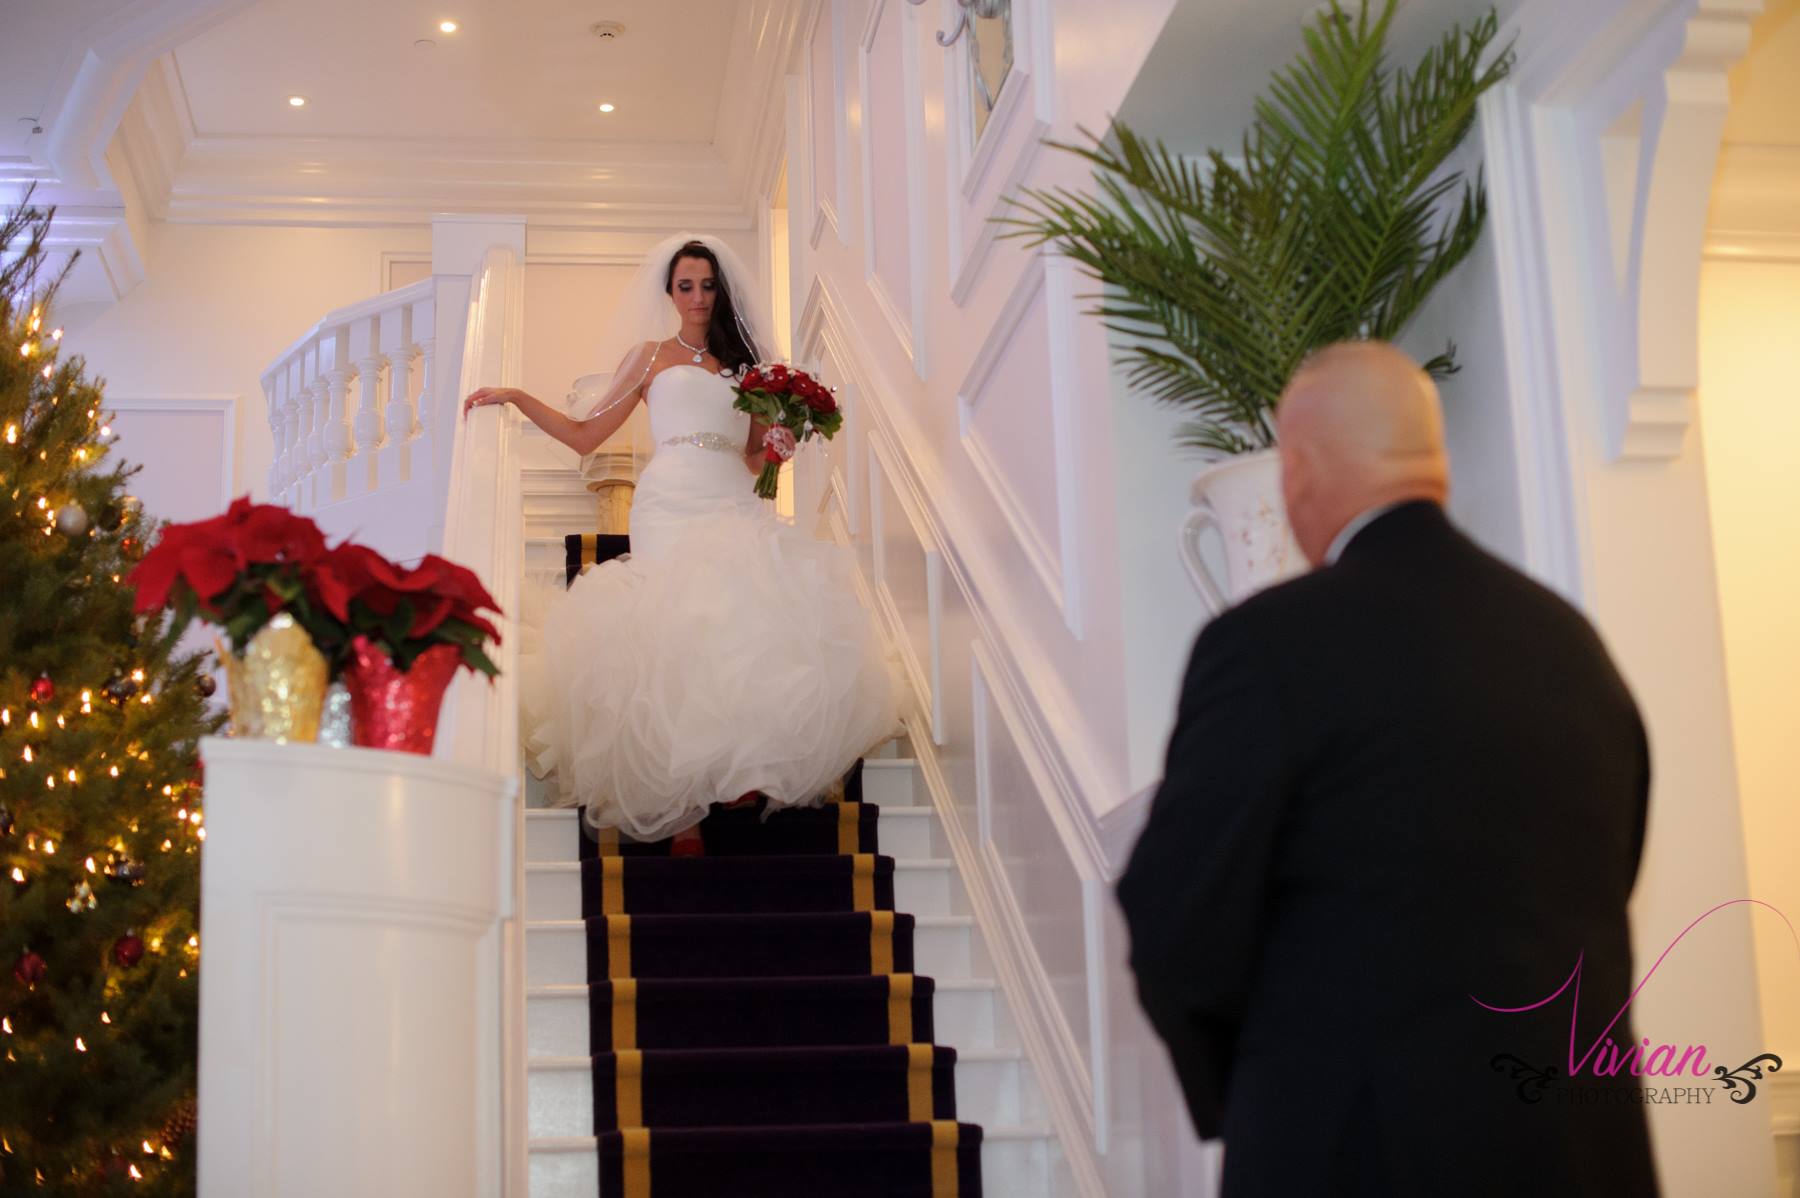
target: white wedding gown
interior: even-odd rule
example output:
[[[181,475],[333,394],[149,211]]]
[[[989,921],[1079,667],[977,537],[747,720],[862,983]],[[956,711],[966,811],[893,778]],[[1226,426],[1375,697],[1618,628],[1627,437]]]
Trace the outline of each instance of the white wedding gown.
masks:
[[[743,457],[751,417],[734,409],[730,380],[702,367],[683,364],[659,372],[645,397],[655,450],[636,486],[630,518],[631,554],[590,569],[548,600],[540,623],[521,642],[522,736],[532,772],[549,778],[556,805],[585,805],[587,822],[646,840],[671,835],[699,821],[711,804],[761,790],[775,807],[813,802],[865,752],[898,731],[898,676],[853,588],[850,551],[805,535],[776,517],[772,505],[756,497]]]

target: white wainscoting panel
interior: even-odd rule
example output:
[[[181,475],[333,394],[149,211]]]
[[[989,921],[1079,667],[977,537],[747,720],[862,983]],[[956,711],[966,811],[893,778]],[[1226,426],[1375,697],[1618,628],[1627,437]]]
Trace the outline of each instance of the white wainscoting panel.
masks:
[[[827,227],[842,240],[838,214],[846,188],[842,185],[844,85],[841,63],[839,5],[828,3],[817,6],[806,44],[807,125],[810,159],[806,177],[811,194],[806,208],[809,245],[816,246]]]
[[[1003,214],[1028,177],[1054,121],[1052,5],[1046,0],[1015,0],[1012,7],[1014,61],[978,143],[973,137],[973,97],[968,60],[972,39],[967,35],[945,51],[946,160],[949,269],[952,301],[965,304],[986,267],[1000,227],[992,219]],[[945,19],[954,22],[958,7],[953,0],[944,0]]]
[[[1104,1006],[1096,1010],[1096,993],[1105,984],[1093,968],[1102,958],[1098,907],[1089,908],[1100,891],[1087,885],[1087,874],[1058,830],[1057,820],[1044,818],[1046,799],[1055,789],[1037,754],[1018,708],[995,677],[992,653],[978,638],[971,645],[977,828],[1002,918],[1032,947],[1024,959],[1026,978],[1061,1073],[1074,1084],[1088,1129],[1096,1129],[1094,1073],[1097,1035],[1104,1045]]]
[[[891,453],[878,435],[869,437],[869,472],[874,584],[878,610],[888,621],[901,648],[907,673],[923,711],[930,713],[932,739],[941,744],[945,735],[941,688],[941,611],[943,580],[943,556],[893,478]]]
[[[863,224],[866,281],[876,302],[920,378],[928,377],[925,359],[924,251],[926,214],[924,198],[923,103],[920,94],[916,21],[912,7],[901,0],[872,0],[861,38],[860,81],[862,114]]]
[[[129,484],[130,492],[142,501],[145,512],[158,518],[182,523],[220,514],[235,496],[238,396],[139,396],[106,394],[102,410],[114,414],[110,424],[117,438],[112,455],[143,467]]]
[[[1072,635],[1081,636],[1079,545],[1079,496],[1076,492],[1075,406],[1077,377],[1068,356],[1075,310],[1066,260],[1039,256],[1027,267],[959,389],[958,408],[962,445]]]

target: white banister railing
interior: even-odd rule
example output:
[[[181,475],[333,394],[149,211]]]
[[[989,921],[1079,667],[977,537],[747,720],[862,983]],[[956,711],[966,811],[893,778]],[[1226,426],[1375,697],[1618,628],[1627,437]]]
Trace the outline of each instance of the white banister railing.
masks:
[[[325,505],[411,480],[415,471],[414,443],[429,430],[429,398],[434,382],[436,284],[430,278],[330,312],[276,357],[261,377],[274,449],[267,485],[275,500],[300,511],[315,511]],[[423,369],[414,373],[414,360],[422,359]]]
[[[509,405],[476,408],[466,419],[450,414],[435,435],[452,438],[445,501],[443,555],[473,570],[486,583],[504,614],[498,622],[503,640],[492,652],[501,674],[491,683],[475,674],[462,673],[449,692],[438,740],[438,755],[474,769],[518,777],[518,621],[524,546],[519,414]],[[523,806],[515,800],[504,828],[496,829],[496,849],[511,902],[502,919],[497,942],[478,965],[483,1007],[483,1070],[484,1114],[478,1130],[484,1140],[484,1176],[495,1177],[507,1198],[525,1198],[527,1179],[526,1060],[524,1009],[523,880]],[[497,246],[487,252],[471,286],[460,374],[455,394],[459,398],[481,386],[517,386],[522,374],[523,266],[512,249]]]

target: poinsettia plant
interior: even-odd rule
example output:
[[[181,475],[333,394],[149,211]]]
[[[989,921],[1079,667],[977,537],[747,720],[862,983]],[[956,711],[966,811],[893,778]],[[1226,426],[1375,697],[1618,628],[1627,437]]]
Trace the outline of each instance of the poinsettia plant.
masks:
[[[139,615],[169,607],[175,613],[165,635],[172,644],[196,617],[222,627],[233,651],[240,651],[277,613],[288,612],[329,659],[334,660],[345,638],[341,627],[308,591],[311,571],[327,553],[324,537],[314,522],[277,505],[253,504],[247,496],[236,499],[224,514],[210,519],[166,526],[155,544],[129,573],[128,583],[135,588],[135,610]]]
[[[396,564],[369,547],[347,541],[329,549],[315,522],[279,506],[254,504],[244,496],[218,518],[168,526],[129,576],[139,614],[170,607],[175,614],[165,635],[172,643],[196,617],[223,627],[233,651],[238,653],[275,614],[286,611],[308,634],[337,676],[349,662],[353,643],[359,635],[387,654],[402,673],[425,651],[439,644],[455,645],[461,664],[492,677],[499,671],[482,647],[489,640],[500,641],[497,629],[480,611],[500,612],[494,600],[472,571],[431,554],[411,568]]]
[[[734,387],[734,406],[769,426],[763,438],[764,464],[755,481],[755,493],[766,500],[776,497],[780,466],[795,455],[800,444],[815,435],[829,440],[841,429],[843,416],[831,389],[804,371],[777,364],[752,368]]]
[[[361,636],[388,655],[396,669],[405,672],[421,654],[439,644],[457,647],[463,665],[493,678],[499,670],[482,648],[487,640],[500,641],[498,629],[478,612],[485,610],[500,614],[496,602],[471,570],[429,553],[413,568],[398,565],[366,546],[345,542],[325,554],[310,573],[309,591],[319,605],[341,625],[348,640]]]

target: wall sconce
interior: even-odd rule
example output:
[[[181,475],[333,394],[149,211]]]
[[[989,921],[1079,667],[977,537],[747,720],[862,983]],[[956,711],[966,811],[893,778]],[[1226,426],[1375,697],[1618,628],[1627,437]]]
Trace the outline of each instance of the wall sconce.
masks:
[[[961,9],[956,26],[947,34],[940,29],[934,37],[941,47],[948,48],[954,45],[968,28],[972,19],[994,19],[1006,15],[1010,7],[1010,0],[956,0]],[[928,0],[907,0],[914,5],[923,5]]]

